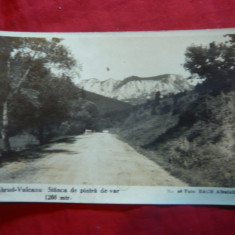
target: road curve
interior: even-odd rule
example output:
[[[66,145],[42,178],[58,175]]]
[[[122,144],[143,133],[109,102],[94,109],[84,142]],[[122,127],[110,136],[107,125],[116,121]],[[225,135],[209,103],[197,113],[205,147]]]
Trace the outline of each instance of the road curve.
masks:
[[[140,186],[186,186],[186,184],[172,176],[155,163],[139,153],[127,144],[120,140],[115,135],[108,133],[92,133],[74,137],[74,141],[69,143],[55,143],[47,147],[43,157],[30,162],[26,161],[9,163],[0,168],[0,183],[22,183],[45,184],[59,184],[90,185],[117,185]]]

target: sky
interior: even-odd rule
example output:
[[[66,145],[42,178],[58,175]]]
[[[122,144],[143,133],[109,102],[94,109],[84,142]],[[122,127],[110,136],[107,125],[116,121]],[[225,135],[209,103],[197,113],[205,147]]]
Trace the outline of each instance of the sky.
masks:
[[[75,75],[73,79],[75,83],[85,79],[96,78],[100,80],[105,80],[111,78],[121,80],[131,76],[148,77],[168,73],[182,75],[186,77],[190,75],[183,67],[185,60],[184,54],[188,46],[195,45],[208,45],[211,41],[223,42],[229,39],[224,34],[235,34],[235,29],[216,29],[212,30],[197,30],[175,31],[141,32],[94,33],[34,33],[12,32],[7,32],[1,31],[0,35],[5,36],[44,37],[50,39],[53,37],[63,38],[62,43],[67,47],[78,62],[82,67],[82,71],[79,71],[79,76]]]
[[[82,70],[79,78],[74,78],[75,82],[78,82],[84,79],[96,78],[100,80],[105,80],[111,78],[121,80],[130,76],[149,77],[167,73],[184,75],[185,77],[189,76],[189,72],[185,71],[182,65],[184,64],[185,58],[184,54],[187,47],[193,44],[196,45],[208,45],[211,41],[221,42],[227,40],[220,31],[215,33],[213,30],[213,33],[179,33],[172,33],[168,32],[164,34],[152,33],[126,33],[122,34],[118,33],[112,33],[95,36],[91,34],[87,36],[77,37],[73,36],[64,38],[63,44],[67,46],[77,60],[82,66]]]

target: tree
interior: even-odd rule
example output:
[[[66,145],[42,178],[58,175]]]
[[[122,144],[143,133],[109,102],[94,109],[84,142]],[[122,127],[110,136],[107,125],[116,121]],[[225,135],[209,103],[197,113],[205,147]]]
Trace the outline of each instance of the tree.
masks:
[[[223,90],[223,89],[227,90],[232,88],[234,83],[235,67],[235,35],[224,35],[230,37],[230,40],[224,43],[220,43],[216,44],[214,41],[207,46],[192,46],[188,47],[185,54],[186,58],[184,65],[184,68],[192,74],[198,74],[200,79],[205,79],[203,85],[206,90],[210,89],[216,92]]]
[[[34,89],[36,89],[39,91],[39,95],[40,107],[35,111],[36,116],[33,117],[33,123],[36,123],[38,131],[38,135],[40,144],[44,144],[44,131],[49,128],[59,125],[63,121],[69,118],[69,114],[71,107],[71,101],[78,99],[80,95],[79,90],[71,81],[69,77],[63,77],[59,79],[50,77],[49,79],[43,78],[44,82],[48,85],[44,86],[41,81]]]
[[[38,80],[43,77],[49,78],[53,73],[53,69],[59,70],[63,70],[63,71],[72,69],[76,64],[76,62],[66,48],[60,43],[62,39],[52,38],[50,41],[42,38],[24,38],[4,37],[0,37],[0,78],[1,104],[2,110],[1,114],[2,118],[1,136],[3,141],[3,151],[8,152],[11,150],[8,131],[9,127],[9,107],[16,98],[23,97],[23,102],[28,103],[36,109],[40,109],[40,101],[39,97],[40,93],[43,89],[36,89],[36,87],[30,86],[31,80]],[[64,76],[63,72],[60,76]],[[43,84],[47,84],[46,80]]]

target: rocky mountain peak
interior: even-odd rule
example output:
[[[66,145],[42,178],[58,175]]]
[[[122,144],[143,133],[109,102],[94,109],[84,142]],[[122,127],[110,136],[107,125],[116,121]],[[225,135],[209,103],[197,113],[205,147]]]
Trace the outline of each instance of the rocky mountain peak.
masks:
[[[171,93],[175,94],[183,91],[192,89],[193,85],[185,78],[179,75],[175,74],[164,74],[160,75],[151,77],[145,77],[131,76],[126,78],[122,80],[116,80],[111,78],[103,81],[101,81],[95,78],[84,80],[79,83],[78,86],[86,90],[105,96],[134,104],[138,104],[146,102],[147,99],[152,99],[158,91],[161,93],[161,97]]]

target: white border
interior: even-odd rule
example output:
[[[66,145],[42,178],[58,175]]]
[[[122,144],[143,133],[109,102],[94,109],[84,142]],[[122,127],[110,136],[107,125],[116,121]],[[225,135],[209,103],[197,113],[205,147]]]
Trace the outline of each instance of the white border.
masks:
[[[159,36],[157,37],[186,36],[190,36],[194,35],[201,36],[210,34],[211,35],[226,34],[230,34],[235,33],[235,28],[226,28],[222,29],[211,29],[193,30],[189,30],[157,31],[136,31],[114,32],[68,32],[64,33],[54,32],[27,32],[5,31],[0,31],[0,36],[24,37],[46,37],[73,38],[85,38],[114,37],[154,37]]]
[[[198,187],[165,187],[159,186],[155,187],[147,186],[112,186],[72,185],[31,184],[30,184],[0,184],[0,202],[45,202],[68,203],[91,203],[114,204],[156,204],[179,205],[187,204],[196,205],[235,205],[235,188]],[[34,190],[42,191],[40,192],[31,192]]]

